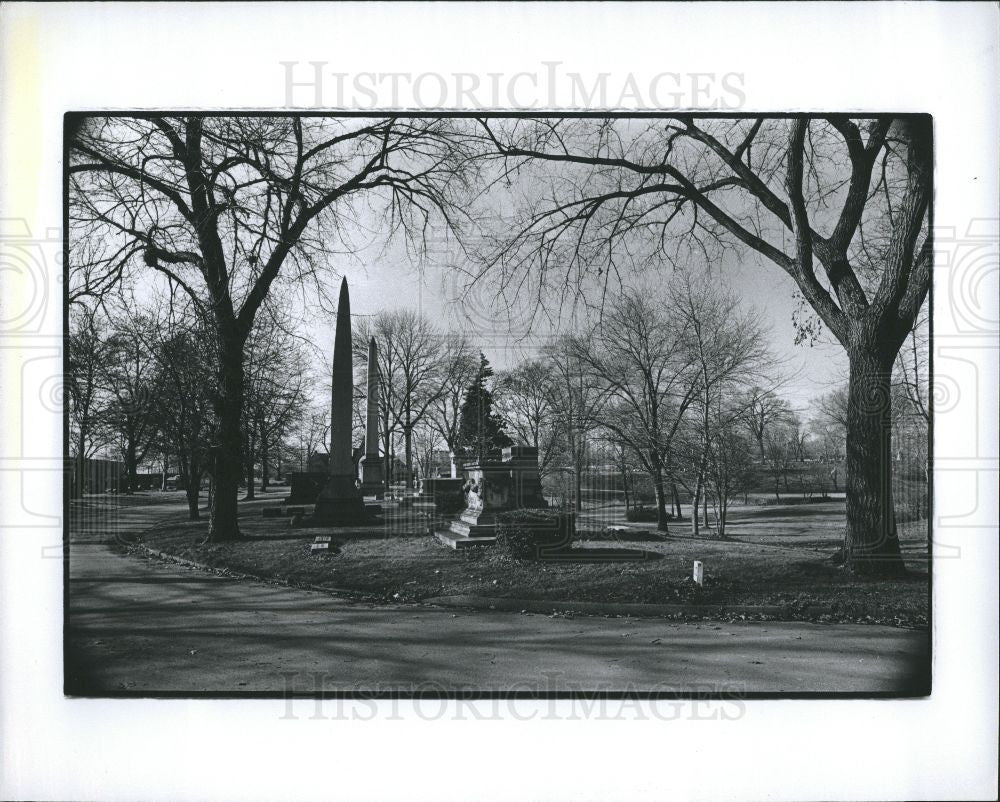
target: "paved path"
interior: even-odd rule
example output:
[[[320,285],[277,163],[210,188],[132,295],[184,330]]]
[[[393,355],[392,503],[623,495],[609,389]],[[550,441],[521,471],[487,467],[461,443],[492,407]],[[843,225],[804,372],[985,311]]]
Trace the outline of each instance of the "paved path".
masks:
[[[735,695],[757,692],[911,692],[919,681],[916,670],[926,659],[928,633],[878,626],[789,623],[683,623],[666,620],[577,617],[458,610],[417,606],[376,606],[354,603],[317,592],[225,578],[196,569],[115,553],[100,532],[108,522],[97,520],[77,526],[71,550],[69,618],[67,624],[67,689],[69,693],[138,692],[232,692],[399,691],[405,692],[488,691],[554,692],[571,690],[636,691],[708,691]],[[160,506],[120,510],[114,523],[125,528],[140,527],[171,508]]]

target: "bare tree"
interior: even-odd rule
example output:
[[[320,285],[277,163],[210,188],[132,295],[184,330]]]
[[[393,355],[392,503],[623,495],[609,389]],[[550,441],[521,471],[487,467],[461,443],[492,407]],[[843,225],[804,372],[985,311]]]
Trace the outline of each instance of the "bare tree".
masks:
[[[90,255],[100,261],[74,266],[73,291],[83,294],[112,285],[139,270],[152,270],[187,293],[213,331],[216,344],[214,379],[218,427],[214,445],[214,490],[211,503],[210,540],[238,539],[237,496],[240,479],[241,421],[244,396],[243,350],[256,316],[275,282],[315,279],[322,289],[319,273],[339,243],[349,247],[352,223],[383,212],[385,231],[403,233],[414,246],[421,247],[427,224],[436,216],[449,226],[463,209],[453,198],[463,182],[450,120],[271,117],[143,117],[91,117],[74,120],[69,145],[71,251],[86,260],[87,248],[77,243],[104,243]]]
[[[587,465],[588,446],[591,435],[600,425],[598,411],[601,405],[601,389],[596,378],[582,358],[584,351],[576,337],[564,336],[543,347],[543,356],[552,369],[552,380],[548,385],[550,393],[550,406],[570,463],[573,477],[573,490],[574,508],[579,513],[582,509],[582,491],[583,475]]]
[[[413,432],[419,425],[435,416],[441,402],[460,388],[473,352],[465,338],[455,334],[443,334],[428,317],[412,310],[383,311],[370,318],[362,318],[356,325],[355,348],[357,357],[367,358],[368,343],[373,337],[377,345],[381,382],[380,414],[383,425],[383,442],[386,454],[390,453],[390,436],[398,431],[403,440],[404,463],[409,474],[413,468]]]
[[[734,294],[713,287],[705,278],[694,280],[690,274],[685,274],[671,286],[670,298],[686,340],[695,379],[695,404],[698,424],[697,451],[688,450],[689,467],[693,467],[692,533],[697,536],[699,528],[698,507],[702,503],[705,526],[708,527],[708,499],[703,487],[714,438],[717,432],[726,432],[741,419],[745,410],[740,403],[743,387],[763,380],[774,361],[765,343],[766,333],[757,312],[742,310]],[[690,459],[694,452],[697,460]]]
[[[674,439],[685,414],[696,398],[700,381],[689,344],[689,337],[678,317],[670,313],[666,299],[638,290],[626,290],[611,302],[607,311],[589,334],[573,341],[574,357],[594,379],[596,391],[594,413],[600,424],[628,446],[652,479],[656,496],[658,529],[667,532],[666,478],[671,471]]]
[[[414,459],[419,475],[424,478],[433,476],[437,461],[437,455],[443,443],[439,432],[431,425],[429,421],[425,420],[418,426],[414,428],[412,440]]]
[[[247,481],[247,500],[255,497],[254,481],[256,464],[261,464],[261,490],[266,491],[271,467],[271,457],[280,435],[299,414],[304,404],[309,376],[305,356],[297,338],[283,326],[282,320],[270,315],[259,317],[248,337],[244,360],[245,376],[244,381],[245,389],[243,422],[244,430],[244,469]]]
[[[758,451],[761,461],[765,461],[764,444],[765,434],[772,425],[787,422],[790,416],[791,412],[788,402],[778,396],[773,389],[754,386],[745,392],[742,403],[744,410],[741,416],[742,422],[758,447]]]
[[[137,473],[158,432],[157,407],[156,402],[162,383],[154,353],[151,347],[148,332],[155,330],[158,323],[148,311],[124,306],[109,323],[110,329],[101,369],[101,378],[110,399],[103,415],[123,460],[126,474],[126,491],[130,493],[137,489]]]
[[[717,537],[725,540],[729,506],[731,501],[741,495],[745,498],[754,474],[753,465],[750,455],[750,445],[746,437],[734,423],[738,415],[724,414],[715,422],[706,462],[706,493],[711,496],[715,512]]]
[[[161,381],[156,400],[158,422],[162,436],[177,457],[188,505],[189,519],[196,520],[200,517],[199,500],[202,480],[209,465],[211,433],[216,424],[209,394],[212,374],[209,341],[212,335],[205,330],[203,322],[189,310],[177,312],[171,304],[168,312],[151,332],[152,347]]]
[[[459,440],[462,406],[466,390],[475,379],[479,369],[478,355],[470,348],[461,349],[455,348],[453,368],[448,373],[450,379],[448,383],[442,385],[442,391],[430,408],[428,421],[442,439],[450,454],[454,456],[459,446]]]
[[[794,435],[791,429],[786,427],[773,427],[765,433],[765,462],[773,477],[775,497],[780,500],[780,480],[784,482],[784,489],[788,491],[788,475],[793,463],[795,454]]]
[[[790,422],[793,449],[796,460],[801,463],[805,461],[809,450],[808,443],[810,436],[810,432],[798,414],[793,412]]]
[[[892,505],[890,382],[893,362],[925,299],[930,281],[933,245],[928,219],[932,177],[931,120],[925,115],[856,120],[843,115],[781,119],[700,120],[690,115],[680,115],[646,123],[605,119],[480,121],[483,137],[506,177],[542,165],[557,165],[560,173],[549,177],[546,199],[532,198],[528,216],[515,224],[504,248],[486,266],[498,265],[508,274],[530,265],[572,282],[588,272],[608,282],[643,244],[650,263],[675,256],[678,244],[703,252],[734,247],[754,251],[790,276],[818,319],[802,322],[800,335],[811,337],[819,320],[846,349],[850,365],[848,420],[848,502],[843,557],[855,572],[896,574],[903,571]],[[879,237],[886,243],[878,259],[866,259],[861,247],[865,237]]]
[[[309,471],[315,454],[329,442],[329,435],[330,429],[329,416],[330,412],[328,404],[321,404],[307,408],[303,413],[295,430],[299,440],[299,471]]]
[[[551,366],[542,360],[529,360],[500,375],[497,380],[494,395],[499,413],[503,416],[516,440],[537,449],[539,474],[544,477],[551,470],[559,442],[558,431],[554,418],[553,402],[554,394],[552,384],[554,377]]]
[[[71,434],[71,450],[76,460],[76,492],[81,495],[84,491],[86,460],[94,456],[104,443],[103,422],[107,400],[102,381],[103,371],[108,359],[108,333],[104,320],[93,307],[76,303],[71,309],[69,334],[67,340],[68,367],[67,382],[69,393],[69,415]]]
[[[847,423],[848,387],[845,385],[836,387],[813,401],[810,427],[822,447],[825,458],[829,462],[840,461],[845,453]]]

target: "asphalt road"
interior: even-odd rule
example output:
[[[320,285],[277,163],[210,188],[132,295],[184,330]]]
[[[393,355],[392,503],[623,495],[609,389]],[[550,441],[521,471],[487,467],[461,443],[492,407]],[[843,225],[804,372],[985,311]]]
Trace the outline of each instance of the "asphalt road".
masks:
[[[919,692],[921,669],[927,663],[928,633],[880,626],[774,622],[741,624],[709,621],[695,623],[643,618],[572,617],[451,609],[412,605],[384,606],[356,603],[317,592],[230,578],[162,561],[119,554],[105,543],[108,529],[139,530],[176,506],[160,505],[119,510],[114,516],[76,522],[71,547],[65,690],[77,695],[182,693],[299,692],[333,691],[427,693],[454,691],[544,693],[574,691],[702,691],[738,696],[746,693]]]

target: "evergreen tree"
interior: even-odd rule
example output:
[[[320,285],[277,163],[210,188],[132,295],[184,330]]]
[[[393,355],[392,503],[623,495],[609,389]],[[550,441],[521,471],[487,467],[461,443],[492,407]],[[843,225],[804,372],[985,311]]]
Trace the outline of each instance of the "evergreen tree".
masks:
[[[480,363],[476,377],[465,393],[461,409],[458,437],[458,445],[468,453],[473,454],[481,460],[489,457],[492,452],[496,452],[514,443],[504,430],[504,420],[493,411],[493,398],[491,390],[487,386],[487,382],[493,375],[493,371],[486,357],[480,352]]]

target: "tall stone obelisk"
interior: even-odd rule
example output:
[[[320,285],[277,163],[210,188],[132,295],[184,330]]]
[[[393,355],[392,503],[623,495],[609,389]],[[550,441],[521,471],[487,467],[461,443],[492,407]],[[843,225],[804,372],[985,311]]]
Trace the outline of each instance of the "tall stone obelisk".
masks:
[[[361,493],[356,484],[356,470],[352,455],[352,408],[353,386],[352,337],[348,284],[345,276],[342,282],[339,297],[332,368],[331,423],[328,482],[318,496],[313,517],[314,523],[345,525],[361,523],[367,518]]]
[[[384,497],[384,479],[383,462],[379,452],[378,424],[379,414],[380,373],[377,358],[377,345],[373,336],[369,341],[367,373],[367,396],[365,452],[360,462],[362,485],[361,491],[364,496],[375,496],[378,500]]]

